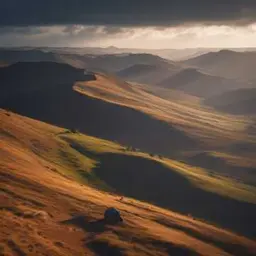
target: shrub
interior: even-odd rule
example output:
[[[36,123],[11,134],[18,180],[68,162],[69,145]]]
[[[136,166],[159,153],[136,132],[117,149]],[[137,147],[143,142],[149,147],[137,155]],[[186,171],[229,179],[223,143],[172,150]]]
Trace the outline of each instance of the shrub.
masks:
[[[74,133],[78,133],[80,132],[76,129],[73,128],[69,130],[71,131],[69,132]]]

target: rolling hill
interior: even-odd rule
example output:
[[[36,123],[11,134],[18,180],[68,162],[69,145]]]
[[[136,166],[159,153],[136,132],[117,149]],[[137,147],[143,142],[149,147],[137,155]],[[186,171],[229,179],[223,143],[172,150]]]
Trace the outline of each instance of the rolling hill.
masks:
[[[66,54],[60,56],[61,61],[65,63],[71,64],[78,60],[81,68],[86,68],[91,70],[114,74],[124,69],[129,68],[134,65],[141,65],[141,67],[145,66],[150,67],[148,66],[161,67],[167,67],[172,64],[172,62],[155,55],[147,54],[118,54],[96,55],[82,55],[82,56],[70,54]]]
[[[101,55],[97,54],[80,54],[75,51],[65,51],[49,49],[45,48],[27,49],[21,49],[0,49],[0,61],[6,63],[12,64],[18,62],[55,62],[68,64],[74,67],[110,73],[115,73],[123,69],[125,69],[137,64],[141,65],[145,65],[158,67],[165,67],[172,66],[174,62],[167,60],[155,55],[144,53],[140,53],[134,54],[130,53],[116,54],[105,54]]]
[[[222,94],[218,95],[215,96],[205,100],[204,103],[210,106],[215,108],[220,111],[222,111],[233,114],[250,115],[255,115],[256,113],[256,88],[249,88],[247,89],[242,89],[226,92]]]
[[[53,62],[20,62],[1,68],[0,69],[1,89],[0,102],[2,103],[6,100],[16,96],[20,94],[20,96],[32,93],[39,93],[43,90],[54,90],[54,86],[63,87],[67,84],[72,83],[76,80],[84,80],[93,79],[93,76],[85,75],[83,69],[76,69],[66,64],[57,63]]]
[[[207,147],[212,144],[218,143],[223,146],[223,143],[233,143],[238,140],[242,139],[243,142],[247,140],[243,131],[250,123],[249,119],[242,117],[236,117],[213,111],[200,105],[200,102],[194,100],[190,103],[185,103],[186,99],[191,99],[192,97],[188,95],[179,96],[180,99],[175,100],[176,96],[162,97],[158,89],[154,89],[154,86],[141,85],[126,83],[125,84],[116,81],[116,79],[110,76],[102,74],[96,74],[96,80],[92,81],[80,81],[75,84],[74,89],[84,95],[110,103],[135,109],[159,120],[164,123],[170,124],[180,130],[199,141],[201,141],[200,148],[205,146],[202,144],[208,143]],[[194,145],[194,149],[196,149],[196,145]],[[173,92],[169,91],[170,95]]]
[[[76,69],[65,64],[51,63],[18,63],[7,67],[0,69],[1,89],[4,93],[1,96],[1,107],[11,110],[26,116],[71,129],[76,129],[87,134],[115,141],[125,145],[151,153],[175,158],[190,163],[190,154],[201,151],[221,152],[220,158],[224,160],[223,168],[230,165],[229,160],[224,155],[229,154],[233,157],[241,156],[242,160],[235,163],[236,172],[231,165],[228,173],[220,168],[212,170],[235,178],[241,178],[245,181],[255,180],[255,172],[244,172],[243,167],[245,162],[252,157],[252,153],[244,148],[252,148],[256,145],[253,133],[248,133],[248,129],[254,124],[250,117],[234,116],[217,112],[201,105],[200,101],[190,96],[169,89],[152,86],[133,84],[125,82],[115,77],[98,73],[88,75],[81,69]],[[256,164],[252,163],[250,168],[255,168]],[[200,167],[204,160],[198,162]],[[206,160],[206,155],[200,155]]]
[[[126,80],[144,84],[148,84],[155,85],[169,76],[181,68],[173,64],[169,64],[163,65],[156,65],[140,64],[136,64],[124,69],[117,72],[116,75],[121,78]]]
[[[133,48],[121,48],[114,46],[104,47],[49,47],[19,47],[1,48],[7,50],[38,50],[46,52],[50,52],[60,54],[72,54],[81,55],[90,54],[95,55],[118,54],[128,54],[126,53],[137,54],[146,53],[148,54],[157,55],[163,58],[168,59],[175,61],[187,60],[187,59],[199,56],[209,52],[216,52],[221,50],[221,48],[196,48],[174,49],[149,49],[137,48],[139,49]],[[229,48],[229,50],[237,52],[251,52],[256,51],[256,47],[245,47],[243,48]]]
[[[184,69],[163,80],[159,84],[159,86],[178,90],[183,91],[188,94],[190,94],[199,97],[210,97],[221,93],[227,91],[240,88],[245,86],[249,87],[251,85],[244,82],[240,82],[230,79],[228,79],[203,73],[193,68],[187,68],[189,69]]]
[[[4,62],[12,64],[12,63],[21,62],[37,62],[44,61],[48,62],[50,61],[54,62],[58,62],[57,54],[56,56],[54,53],[41,51],[42,50],[33,49],[29,50],[15,49],[0,49],[0,60]]]
[[[236,52],[228,50],[222,50],[218,52],[212,52],[184,61],[183,64],[194,67],[199,68],[213,75],[222,77],[242,80],[249,81],[255,80],[256,76],[255,72],[256,58],[256,52]]]
[[[189,148],[195,147],[196,142],[183,132],[174,127],[154,118],[153,117],[135,109],[93,98],[73,90],[73,85],[78,81],[86,81],[88,78],[83,71],[64,64],[48,63],[18,63],[14,65],[0,70],[0,79],[4,81],[1,85],[1,89],[4,93],[1,100],[2,107],[12,110],[24,115],[72,129],[77,129],[88,134],[112,140],[116,140],[123,144],[128,145],[145,150],[150,152],[169,155],[174,153],[174,147],[177,152],[184,147]],[[131,90],[129,84],[113,80],[111,84],[126,90]],[[119,92],[113,87],[116,97]],[[18,91],[12,89],[13,86],[17,88]],[[18,79],[20,75],[23,79]],[[106,83],[107,86],[112,85]]]
[[[160,159],[141,152],[131,151],[118,144],[88,136],[17,115],[8,111],[0,110],[1,124],[1,151],[0,168],[2,197],[1,206],[1,252],[5,254],[70,255],[85,253],[90,255],[107,253],[113,255],[241,255],[254,255],[256,246],[254,241],[198,220],[194,217],[186,216],[136,200],[137,198],[161,204],[168,198],[168,202],[180,209],[190,207],[207,216],[211,212],[208,220],[217,221],[222,220],[224,225],[233,229],[253,236],[255,230],[253,224],[255,205],[248,203],[253,200],[251,188],[227,179],[209,177],[203,170],[191,171],[190,167],[169,159]],[[120,210],[125,221],[122,225],[114,226],[104,225],[101,220],[104,208],[114,206]],[[136,190],[132,190],[127,186],[121,187],[121,184],[127,184],[127,180],[133,183]],[[218,207],[212,212],[212,204],[218,197]],[[121,201],[114,193],[126,195]],[[194,207],[192,202],[200,205],[201,211]],[[200,201],[192,200],[200,195]],[[226,208],[223,212],[222,200]],[[148,176],[148,181],[142,177]],[[163,186],[157,186],[160,181]],[[158,190],[152,190],[156,185]],[[186,193],[192,196],[187,198]],[[207,211],[206,204],[210,207]],[[144,190],[142,184],[146,185]]]
[[[16,255],[118,255],[221,255],[250,256],[256,253],[255,235],[256,195],[256,171],[255,151],[256,147],[255,116],[248,108],[245,116],[221,112],[213,103],[224,102],[230,107],[240,109],[247,102],[251,102],[250,109],[254,106],[254,89],[230,91],[228,96],[218,93],[241,85],[237,81],[208,74],[193,68],[176,70],[178,65],[155,56],[144,54],[112,56],[78,56],[56,54],[58,61],[73,64],[57,63],[51,60],[44,62],[20,62],[0,68],[0,151],[1,215],[0,254]],[[108,72],[142,82],[157,79],[159,74],[168,74],[163,84],[157,86],[126,82],[114,75],[84,71],[85,67],[99,70],[107,68]],[[104,210],[110,206],[115,206],[120,210],[125,222],[116,226],[105,225],[102,219]],[[204,104],[198,96],[206,98]],[[167,73],[175,70],[175,74]]]

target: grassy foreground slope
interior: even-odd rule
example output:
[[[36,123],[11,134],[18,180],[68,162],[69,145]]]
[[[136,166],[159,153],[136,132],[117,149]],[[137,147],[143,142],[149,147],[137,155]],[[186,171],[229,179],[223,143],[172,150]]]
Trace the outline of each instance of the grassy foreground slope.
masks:
[[[154,183],[158,174],[164,189],[166,189],[163,179],[176,179],[180,184],[167,185],[173,188],[172,194],[164,194],[171,202],[179,199],[177,192],[178,186],[184,190],[189,189],[190,193],[197,189],[206,195],[207,191],[200,189],[200,183],[206,183],[207,176],[201,171],[191,173],[189,168],[177,162],[166,159],[153,158],[146,154],[138,152],[130,152],[120,145],[107,141],[75,133],[2,110],[0,114],[1,124],[1,158],[0,162],[1,190],[1,252],[5,255],[78,255],[82,254],[119,255],[253,255],[256,249],[256,244],[251,240],[186,216],[159,208],[155,206],[126,197],[120,201],[118,196],[114,194],[115,190],[131,196],[150,201],[155,197],[146,198],[150,187],[151,191],[161,190],[160,184]],[[101,220],[104,209],[109,206],[114,206],[120,209],[125,220],[124,224],[115,227],[102,225]],[[241,200],[251,201],[251,191],[229,181],[222,181],[231,186],[231,196],[235,191],[241,196]],[[133,188],[137,190],[136,195],[131,194],[131,190],[122,191],[116,186],[115,178],[119,179],[122,185],[133,182]],[[215,181],[209,179],[208,187],[214,187]],[[243,217],[240,221],[245,225],[247,220]],[[130,170],[124,168],[127,163]],[[147,183],[151,179],[152,184]],[[153,188],[158,185],[158,189]]]

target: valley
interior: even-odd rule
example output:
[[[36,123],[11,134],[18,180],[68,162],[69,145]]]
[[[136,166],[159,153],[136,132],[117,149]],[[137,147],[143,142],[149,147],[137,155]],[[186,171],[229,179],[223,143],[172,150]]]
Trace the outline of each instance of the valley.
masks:
[[[234,76],[227,69],[225,77],[217,68],[222,63],[222,70],[238,57],[245,63],[253,61],[250,54],[224,51],[203,54],[189,60],[177,62],[147,53],[90,55],[57,50],[46,52],[39,49],[7,51],[2,49],[0,53],[0,87],[1,91],[0,98],[0,153],[1,211],[0,254],[7,255],[112,255],[219,255],[250,256],[255,254],[256,174],[255,92],[254,75],[249,69]],[[102,220],[106,207],[115,207],[121,211],[124,222],[118,225],[107,225]],[[217,65],[212,67],[215,60]]]

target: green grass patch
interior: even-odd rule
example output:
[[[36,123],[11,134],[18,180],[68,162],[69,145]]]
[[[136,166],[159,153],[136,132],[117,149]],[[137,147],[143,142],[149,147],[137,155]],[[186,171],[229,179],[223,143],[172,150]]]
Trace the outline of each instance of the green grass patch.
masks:
[[[104,182],[100,181],[94,173],[94,169],[100,164],[100,155],[110,153],[118,156],[119,155],[135,156],[147,160],[153,160],[171,169],[169,171],[175,171],[187,178],[194,186],[206,191],[208,191],[232,198],[241,201],[256,203],[256,191],[255,187],[238,182],[230,178],[227,178],[216,174],[212,175],[212,173],[202,168],[190,166],[186,164],[173,160],[141,152],[131,151],[117,143],[81,134],[64,134],[59,137],[69,145],[69,149],[66,153],[71,154],[64,160],[76,166],[78,161],[84,168],[78,168],[87,170],[82,176],[88,181],[100,185],[100,188],[104,187],[104,189],[111,189]],[[81,176],[80,172],[79,176]]]

